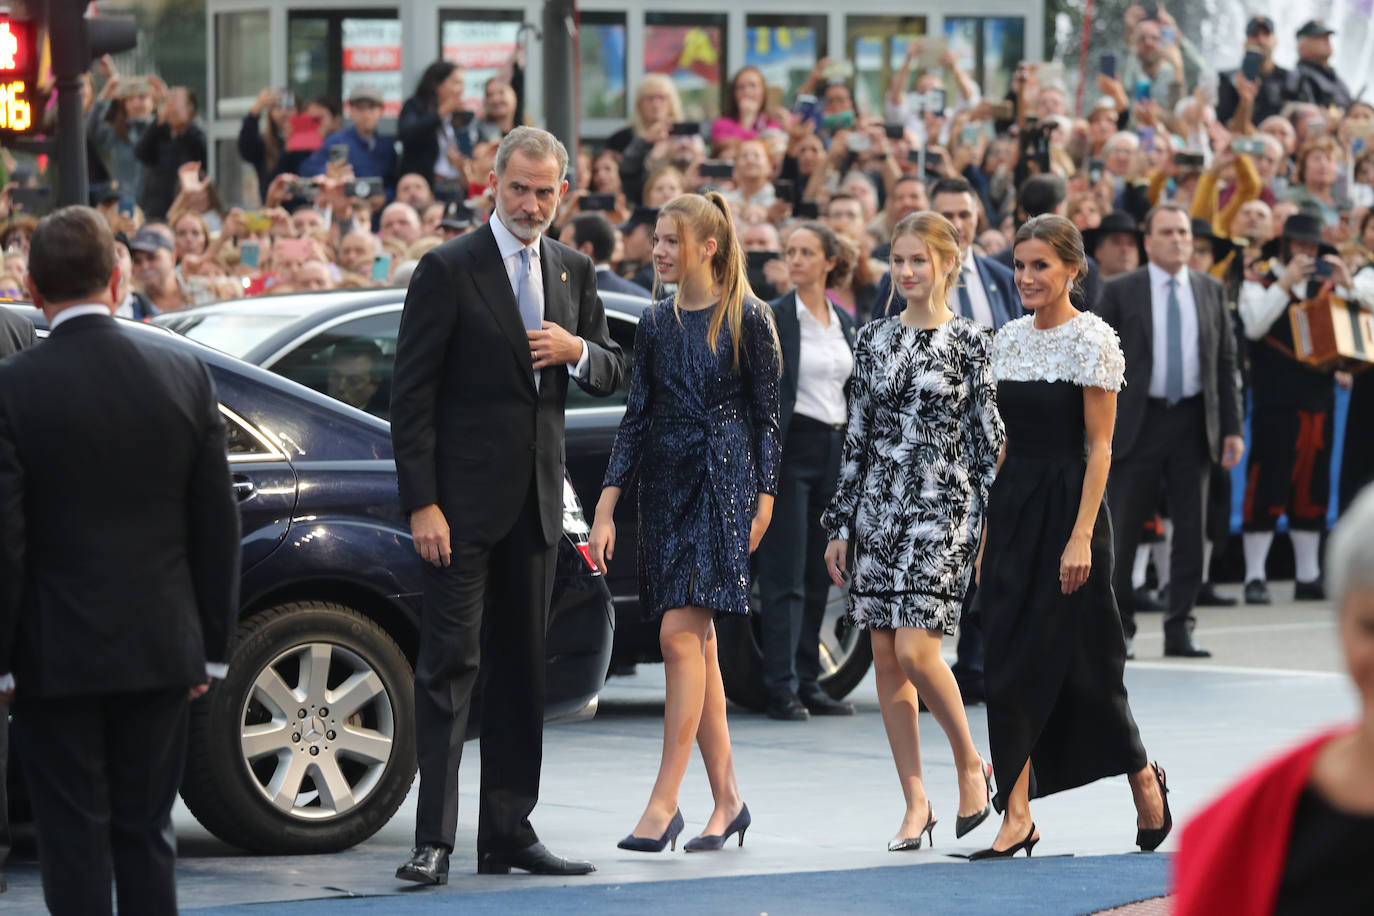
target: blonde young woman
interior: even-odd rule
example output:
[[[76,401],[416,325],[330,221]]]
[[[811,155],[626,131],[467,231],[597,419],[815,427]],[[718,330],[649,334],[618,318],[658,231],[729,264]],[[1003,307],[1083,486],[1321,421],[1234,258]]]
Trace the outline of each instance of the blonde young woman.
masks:
[[[906,803],[905,814],[889,851],[919,850],[924,837],[932,839],[936,820],[922,775],[917,713],[918,691],[948,739],[954,756],[959,796],[955,833],[960,838],[989,816],[990,770],[973,744],[957,682],[940,652],[942,635],[953,634],[973,570],[987,496],[1004,436],[990,371],[991,331],[949,310],[947,291],[958,279],[961,262],[956,228],[938,213],[920,212],[902,219],[894,229],[890,261],[894,287],[908,303],[901,314],[869,323],[858,334],[839,484],[822,521],[831,538],[824,555],[832,579],[838,586],[852,567],[848,614],[855,624],[870,631],[881,711]]]
[[[660,768],[647,807],[633,830],[618,846],[634,851],[661,852],[685,829],[677,798],[695,737],[704,761],[715,807],[701,834],[687,843],[687,851],[719,850],[735,834],[741,845],[751,820],[735,779],[713,615],[749,613],[749,558],[770,523],[780,458],[778,414],[779,346],[769,306],[753,298],[727,204],[719,194],[679,196],[661,208],[655,231],[654,262],[661,281],[677,285],[675,297],[657,302],[639,323],[635,341],[636,362],[626,411],[615,442],[591,534],[591,557],[604,573],[615,552],[614,506],[639,469],[639,580],[643,607],[661,618],[660,641],[666,669],[664,740]]]

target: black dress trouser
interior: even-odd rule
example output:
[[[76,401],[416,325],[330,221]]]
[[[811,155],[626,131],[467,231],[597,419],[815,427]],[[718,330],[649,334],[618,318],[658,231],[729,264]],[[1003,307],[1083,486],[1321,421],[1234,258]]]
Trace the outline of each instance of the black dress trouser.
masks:
[[[802,415],[793,415],[784,447],[772,520],[758,550],[758,576],[761,605],[761,627],[765,685],[770,697],[817,690],[820,673],[819,639],[831,583],[823,558],[828,539],[819,519],[834,494],[838,479],[844,430]]]
[[[1150,399],[1139,435],[1130,453],[1112,463],[1107,489],[1107,499],[1115,539],[1113,584],[1126,637],[1136,634],[1131,576],[1135,553],[1145,521],[1156,510],[1161,479],[1173,524],[1169,605],[1163,622],[1166,645],[1187,641],[1194,626],[1193,608],[1202,580],[1203,524],[1211,462],[1206,432],[1203,397],[1199,395],[1181,401],[1171,407],[1159,399]]]
[[[415,672],[416,742],[420,776],[415,844],[454,847],[458,810],[458,772],[474,689],[481,687],[481,774],[477,845],[477,854],[516,852],[538,841],[528,818],[538,799],[542,754],[545,666],[545,636],[557,545],[544,544],[535,484],[532,477],[524,506],[510,532],[490,546],[454,541],[449,567],[425,566],[419,650]]]
[[[45,903],[54,916],[88,916],[111,913],[111,878],[115,882],[119,913],[176,914],[175,841],[170,815],[182,778],[186,748],[189,704],[187,687],[163,690],[54,698],[22,698],[15,706],[14,737],[32,804]]]

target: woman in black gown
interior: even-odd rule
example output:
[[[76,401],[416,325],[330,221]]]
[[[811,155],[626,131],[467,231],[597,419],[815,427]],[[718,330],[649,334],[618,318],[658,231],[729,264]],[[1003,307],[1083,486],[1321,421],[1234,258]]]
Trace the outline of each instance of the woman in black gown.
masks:
[[[1123,386],[1124,360],[1114,330],[1094,314],[1074,310],[1069,295],[1087,269],[1081,236],[1069,220],[1047,214],[1030,220],[1017,232],[1014,251],[1016,283],[1028,315],[1006,324],[994,339],[992,365],[1007,442],[989,498],[978,599],[985,633],[988,731],[998,791],[993,803],[1005,816],[994,846],[973,855],[974,859],[1008,857],[1025,848],[1028,857],[1039,836],[1029,810],[1029,800],[1123,773],[1128,774],[1137,810],[1137,843],[1144,851],[1158,848],[1172,827],[1163,772],[1148,760],[1128,704],[1124,681],[1125,643],[1111,582],[1111,529],[1103,499],[1109,468],[1117,392]]]
[[[642,606],[662,619],[659,636],[666,669],[664,744],[659,773],[646,808],[634,830],[618,844],[633,851],[660,852],[684,829],[677,799],[694,740],[699,744],[714,799],[714,810],[701,835],[688,842],[687,851],[717,850],[735,833],[741,843],[751,818],[736,785],[713,620],[715,613],[749,613],[749,558],[770,523],[780,458],[778,414],[780,350],[770,308],[752,296],[728,205],[718,193],[675,197],[659,211],[653,260],[661,281],[678,284],[675,297],[657,302],[641,319],[636,332],[636,360],[626,412],[616,438],[590,538],[592,559],[603,572],[615,549],[613,511],[623,489],[639,474],[639,578]]]

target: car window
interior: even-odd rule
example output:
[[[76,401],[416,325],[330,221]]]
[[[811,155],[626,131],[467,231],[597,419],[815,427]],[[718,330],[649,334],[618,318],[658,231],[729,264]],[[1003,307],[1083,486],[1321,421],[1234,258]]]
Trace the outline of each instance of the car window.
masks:
[[[388,421],[397,341],[401,312],[397,309],[347,321],[326,329],[305,341],[270,367],[273,372]]]
[[[221,405],[220,410],[225,422],[227,435],[227,452],[231,462],[251,460],[267,460],[279,458],[279,453],[274,449],[244,421],[229,409]]]
[[[216,312],[207,314],[199,311],[182,313],[167,313],[156,317],[154,323],[225,353],[240,358],[275,334],[298,320],[300,316],[295,314],[275,314]]]
[[[570,410],[591,408],[624,407],[628,398],[629,385],[634,363],[634,344],[636,324],[622,315],[608,311],[607,316],[609,332],[613,340],[620,345],[625,362],[625,373],[622,383],[614,393],[607,397],[598,397],[590,394],[574,382],[570,382],[566,402],[566,409]]]

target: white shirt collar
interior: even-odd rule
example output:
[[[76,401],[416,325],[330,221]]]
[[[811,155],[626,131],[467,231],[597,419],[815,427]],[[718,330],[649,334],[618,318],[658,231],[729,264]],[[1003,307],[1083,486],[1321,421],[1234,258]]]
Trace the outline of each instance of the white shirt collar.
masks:
[[[611,267],[609,263],[600,263],[594,265],[595,271],[599,273],[602,272],[611,272]]]
[[[495,216],[488,222],[491,227],[503,262],[519,252],[522,248],[529,247],[532,259],[539,260],[540,247],[538,238],[527,246],[505,227],[499,216]]]
[[[95,303],[68,307],[54,316],[50,323],[49,332],[55,331],[62,323],[75,318],[90,315],[100,315],[111,316],[111,312],[107,305]]]
[[[977,266],[973,250],[971,246],[967,251],[963,261],[963,266],[965,270],[977,271]]]
[[[1152,285],[1159,286],[1163,285],[1171,278],[1176,279],[1182,287],[1188,280],[1188,265],[1184,265],[1175,273],[1171,275],[1152,261],[1149,261],[1148,268]]]

